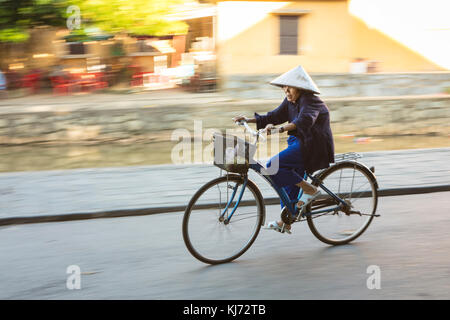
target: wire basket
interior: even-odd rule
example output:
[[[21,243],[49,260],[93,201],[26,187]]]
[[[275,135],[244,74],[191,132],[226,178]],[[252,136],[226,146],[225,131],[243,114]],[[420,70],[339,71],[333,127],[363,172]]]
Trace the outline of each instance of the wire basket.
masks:
[[[256,145],[250,143],[236,136],[230,135],[224,135],[217,133],[213,134],[214,146],[214,165],[228,172],[243,174],[247,173],[256,151]]]

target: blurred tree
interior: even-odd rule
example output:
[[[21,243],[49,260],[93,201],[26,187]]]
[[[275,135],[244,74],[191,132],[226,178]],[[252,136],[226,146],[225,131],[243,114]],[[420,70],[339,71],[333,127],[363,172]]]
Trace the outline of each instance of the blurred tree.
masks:
[[[124,32],[135,35],[169,35],[186,33],[188,26],[183,22],[166,20],[165,16],[173,12],[175,6],[186,2],[186,0],[0,0],[0,42],[25,42],[29,37],[28,29],[39,26],[53,26],[66,28],[66,22],[70,14],[66,9],[71,5],[77,5],[81,11],[81,30],[73,32],[77,35],[82,35],[88,26],[94,26],[105,32],[112,33]]]
[[[0,42],[25,42],[29,37],[28,29],[38,26],[65,26],[66,16],[65,10],[67,5],[67,0],[0,0]]]
[[[71,3],[79,6],[81,10],[81,14],[83,23],[92,24],[104,31],[112,34],[123,32],[134,35],[153,35],[157,36],[179,34],[183,34],[187,33],[188,25],[180,21],[170,21],[165,18],[168,14],[174,12],[176,6],[184,3],[187,0],[88,0],[72,0]]]
[[[94,39],[106,33],[112,35],[118,33],[127,33],[133,35],[153,35],[157,36],[181,34],[187,33],[188,25],[184,22],[167,20],[166,16],[176,11],[176,6],[192,0],[0,0],[0,68],[5,68],[8,64],[7,58],[18,52],[27,53],[27,47],[31,29],[42,26],[51,26],[68,30],[68,23],[73,15],[70,6],[75,5],[80,9],[81,20],[71,21],[79,23],[65,39],[69,41],[82,41]]]

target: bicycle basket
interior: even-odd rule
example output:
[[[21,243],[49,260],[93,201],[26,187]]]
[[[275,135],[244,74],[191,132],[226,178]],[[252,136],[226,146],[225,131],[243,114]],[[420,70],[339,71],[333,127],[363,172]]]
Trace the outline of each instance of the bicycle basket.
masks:
[[[243,174],[247,173],[251,162],[256,151],[256,146],[236,136],[228,135],[225,136],[221,134],[216,133],[213,135],[214,143],[214,165],[228,172],[238,173]]]

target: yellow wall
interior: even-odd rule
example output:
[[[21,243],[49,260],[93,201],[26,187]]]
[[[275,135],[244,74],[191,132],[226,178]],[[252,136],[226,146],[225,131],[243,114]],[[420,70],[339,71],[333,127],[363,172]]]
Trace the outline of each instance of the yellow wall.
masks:
[[[289,69],[298,64],[302,64],[307,70],[318,72],[340,72],[347,69],[347,59],[349,55],[350,39],[346,35],[349,31],[349,20],[335,18],[346,15],[346,1],[307,1],[299,3],[293,2],[222,2],[218,4],[218,25],[217,48],[219,67],[222,74],[269,73],[278,73]],[[298,33],[299,37],[299,55],[279,55],[279,16],[270,12],[282,9],[302,9],[311,11],[300,16]]]
[[[380,61],[381,71],[390,72],[421,71],[431,71],[446,70],[450,68],[450,22],[448,15],[450,4],[439,0],[427,0],[426,4],[420,0],[397,1],[385,0],[372,1],[368,0],[350,0],[348,13],[351,24],[351,31],[350,36],[352,43],[351,52],[354,57],[362,57],[366,59]]]
[[[379,70],[385,72],[409,72],[446,70],[432,62],[413,50],[375,29],[369,28],[366,23],[357,18],[351,17],[352,28],[351,37],[352,41],[351,52],[354,57],[361,57],[370,60],[379,61]]]
[[[242,74],[264,74],[285,72],[300,63],[308,72],[343,73],[348,72],[353,59],[360,58],[379,61],[379,71],[423,71],[446,70],[381,32],[373,28],[369,28],[363,20],[349,13],[349,3],[345,0],[315,1],[311,0],[286,2],[278,1],[225,1],[217,3],[217,53],[219,73],[223,75]],[[299,37],[299,55],[279,55],[279,17],[272,12],[287,9],[310,10],[300,16],[298,33]]]

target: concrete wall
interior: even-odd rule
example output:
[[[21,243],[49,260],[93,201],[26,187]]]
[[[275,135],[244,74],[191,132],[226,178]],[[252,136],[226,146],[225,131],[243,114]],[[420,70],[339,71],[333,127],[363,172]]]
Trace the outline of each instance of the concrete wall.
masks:
[[[202,121],[202,129],[213,128],[217,129],[234,128],[231,118],[238,114],[253,115],[254,112],[263,113],[274,109],[281,100],[266,102],[227,102],[204,105],[178,106],[147,108],[133,108],[114,110],[79,110],[71,112],[32,112],[1,115],[0,124],[0,144],[18,144],[43,142],[57,144],[98,143],[116,141],[129,141],[127,142],[158,140],[170,140],[173,130],[182,128],[194,132],[194,121]],[[413,134],[436,134],[446,136],[450,136],[450,97],[385,99],[381,98],[365,99],[325,99],[331,111],[332,128],[335,135],[342,134],[367,135],[375,136]]]
[[[388,73],[366,74],[310,74],[322,93],[322,97],[360,97],[383,96],[419,95],[432,94],[439,94],[447,92],[450,88],[450,72],[434,72],[430,73]],[[281,99],[283,96],[282,90],[268,83],[280,74],[267,74],[265,75],[236,75],[228,76],[222,79],[222,90],[236,97],[250,99]]]

